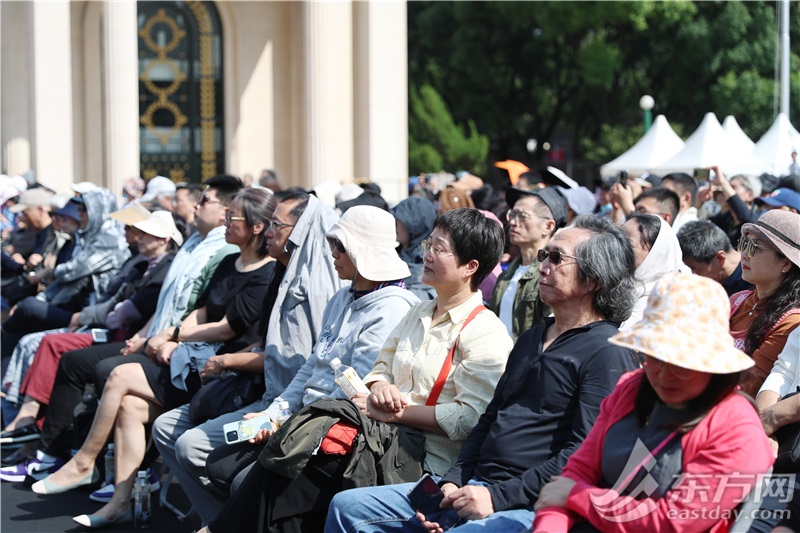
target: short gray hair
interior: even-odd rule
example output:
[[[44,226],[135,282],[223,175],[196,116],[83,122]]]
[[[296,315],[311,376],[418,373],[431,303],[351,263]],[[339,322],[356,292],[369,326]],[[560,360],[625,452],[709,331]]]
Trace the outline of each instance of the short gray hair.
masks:
[[[579,280],[597,283],[598,287],[593,299],[593,307],[606,319],[616,323],[622,323],[630,317],[637,295],[637,286],[635,278],[635,264],[634,253],[630,242],[625,233],[606,218],[593,215],[584,215],[576,218],[570,227],[587,230],[593,235],[576,246],[575,253],[578,258]]]
[[[689,222],[680,228],[677,235],[684,259],[705,263],[712,262],[718,251],[731,252],[732,248],[730,240],[724,231],[711,221],[705,220]]]
[[[762,192],[762,183],[759,177],[752,175],[743,174],[739,174],[732,177],[729,181],[732,183],[736,180],[741,181],[743,187],[745,187],[748,191],[752,192],[755,198],[760,197]]]

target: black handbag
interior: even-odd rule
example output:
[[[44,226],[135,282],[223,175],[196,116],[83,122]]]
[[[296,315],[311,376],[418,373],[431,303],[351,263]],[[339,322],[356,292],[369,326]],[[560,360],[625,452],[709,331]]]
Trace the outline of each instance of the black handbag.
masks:
[[[772,436],[778,441],[779,448],[775,463],[772,470],[777,473],[793,473],[800,472],[800,422],[796,423],[788,424],[778,429]],[[781,401],[799,393],[795,392],[781,399]]]
[[[233,371],[225,371],[217,377],[203,384],[190,402],[188,415],[191,422],[195,424],[199,424],[227,413],[235,411],[261,398],[265,390],[264,382],[262,373],[257,373]]]

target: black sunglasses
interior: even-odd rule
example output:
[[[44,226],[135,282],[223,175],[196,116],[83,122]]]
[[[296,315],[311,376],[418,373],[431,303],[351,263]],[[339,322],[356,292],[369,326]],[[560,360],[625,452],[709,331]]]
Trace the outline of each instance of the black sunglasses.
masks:
[[[341,254],[345,254],[346,250],[343,244],[338,239],[332,238],[327,238],[328,243],[332,253],[335,251],[339,252]]]
[[[564,258],[571,258],[577,260],[578,262],[579,258],[575,256],[569,255],[557,250],[550,250],[540,249],[537,254],[538,262],[543,262],[549,258],[551,263],[555,265],[561,264]]]

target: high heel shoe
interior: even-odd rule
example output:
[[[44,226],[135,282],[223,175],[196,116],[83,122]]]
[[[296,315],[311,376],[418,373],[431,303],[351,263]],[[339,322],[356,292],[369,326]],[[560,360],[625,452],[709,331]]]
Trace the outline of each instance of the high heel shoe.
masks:
[[[95,529],[132,522],[132,510],[129,510],[125,512],[113,519],[109,519],[93,514],[85,514],[73,517],[73,521],[84,527]]]
[[[78,487],[92,484],[99,483],[100,479],[100,474],[96,467],[94,467],[92,472],[88,474],[83,478],[72,484],[66,485],[59,485],[55,484],[50,481],[50,476],[33,484],[31,488],[34,493],[41,494],[57,494],[66,492]]]

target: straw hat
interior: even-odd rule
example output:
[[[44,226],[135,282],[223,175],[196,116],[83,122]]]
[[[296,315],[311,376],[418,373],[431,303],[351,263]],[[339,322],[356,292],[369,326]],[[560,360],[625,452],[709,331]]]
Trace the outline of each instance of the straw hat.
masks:
[[[360,205],[349,208],[325,235],[329,238],[335,238],[341,242],[360,275],[366,279],[378,282],[404,279],[411,275],[407,265],[398,255],[395,249],[397,247],[395,219],[391,214],[377,207]]]
[[[178,246],[183,245],[183,237],[175,224],[172,214],[167,211],[157,211],[150,214],[149,218],[135,222],[130,225],[146,233],[159,238],[170,238],[175,241]]]
[[[743,224],[741,231],[742,235],[752,232],[762,235],[776,247],[795,265],[800,266],[800,215],[786,210],[770,210],[763,214],[756,222]]]
[[[754,365],[753,360],[743,352],[735,348],[729,329],[730,304],[727,294],[719,283],[704,277],[676,272],[664,275],[658,282],[649,296],[642,320],[628,331],[619,333],[608,339],[611,343],[638,351],[670,364],[695,371],[716,374],[726,374],[746,370]]]

